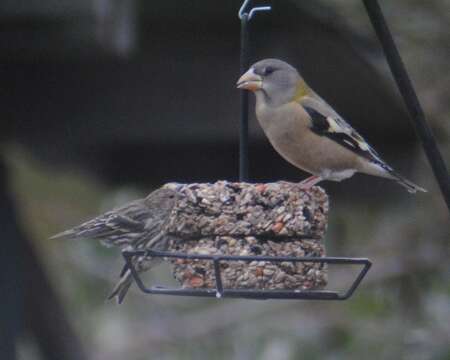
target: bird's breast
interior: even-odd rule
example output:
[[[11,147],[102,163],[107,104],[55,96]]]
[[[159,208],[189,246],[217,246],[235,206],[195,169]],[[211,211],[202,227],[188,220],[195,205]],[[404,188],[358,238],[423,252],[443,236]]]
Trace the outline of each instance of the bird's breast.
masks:
[[[295,166],[303,170],[316,175],[320,175],[325,171],[341,171],[349,168],[353,168],[353,157],[349,151],[343,147],[337,146],[332,141],[325,137],[317,135],[310,130],[310,123],[308,115],[300,105],[295,104],[288,104],[278,108],[272,108],[261,106],[257,110],[257,117],[261,126],[272,145],[283,158]]]

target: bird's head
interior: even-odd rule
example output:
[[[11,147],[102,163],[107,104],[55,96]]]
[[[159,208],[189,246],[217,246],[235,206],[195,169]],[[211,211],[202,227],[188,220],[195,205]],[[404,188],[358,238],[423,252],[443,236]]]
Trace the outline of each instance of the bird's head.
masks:
[[[145,202],[148,207],[158,209],[162,211],[171,211],[174,206],[181,196],[173,189],[163,187],[154,191],[146,197]]]
[[[240,77],[237,83],[237,88],[249,90],[255,93],[257,100],[260,99],[271,105],[278,106],[286,103],[292,100],[298,91],[299,86],[303,86],[304,82],[295,68],[283,61],[276,59],[264,59],[252,65],[247,72]]]

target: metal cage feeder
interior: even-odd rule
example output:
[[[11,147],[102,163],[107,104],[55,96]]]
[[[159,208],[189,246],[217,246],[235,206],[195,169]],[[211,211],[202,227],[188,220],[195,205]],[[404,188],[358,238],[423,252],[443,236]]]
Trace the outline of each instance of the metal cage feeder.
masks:
[[[350,298],[365,276],[371,266],[370,259],[364,258],[330,257],[303,257],[247,256],[213,255],[189,254],[166,251],[146,250],[148,251],[125,251],[122,253],[126,263],[123,272],[129,268],[135,281],[141,291],[147,294],[151,294],[206,297],[225,298],[241,298],[263,300],[271,299],[322,300],[345,300]],[[360,265],[361,269],[357,276],[348,289],[342,292],[325,290],[275,290],[241,289],[223,288],[222,275],[219,263],[228,261],[264,261],[277,263],[282,262],[303,262],[342,265]],[[134,256],[144,256],[154,258],[170,258],[196,260],[205,260],[213,262],[214,266],[215,284],[215,288],[202,288],[198,289],[184,288],[170,288],[159,286],[147,287],[143,282],[132,261]]]

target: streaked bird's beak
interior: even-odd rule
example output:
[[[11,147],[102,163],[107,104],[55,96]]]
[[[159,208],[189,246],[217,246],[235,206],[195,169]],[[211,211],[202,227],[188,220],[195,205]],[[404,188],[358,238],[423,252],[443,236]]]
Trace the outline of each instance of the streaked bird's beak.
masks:
[[[255,74],[253,68],[250,68],[247,72],[242,75],[237,82],[237,88],[242,89],[250,90],[251,91],[255,91],[261,89],[263,81],[261,76]]]

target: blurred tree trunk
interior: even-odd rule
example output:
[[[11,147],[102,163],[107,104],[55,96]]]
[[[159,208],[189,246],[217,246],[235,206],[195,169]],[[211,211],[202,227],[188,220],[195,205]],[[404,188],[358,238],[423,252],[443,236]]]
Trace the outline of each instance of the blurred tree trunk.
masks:
[[[0,292],[2,296],[0,330],[0,351],[2,360],[16,359],[16,348],[18,339],[25,329],[34,335],[43,359],[53,360],[82,360],[87,358],[79,341],[66,318],[63,309],[46,276],[27,237],[21,231],[17,219],[14,204],[8,192],[7,179],[7,170],[3,162],[0,162],[0,221],[2,225],[2,250],[0,254]]]
[[[6,169],[4,163],[0,160],[0,216],[2,243],[2,248],[0,252],[0,292],[1,296],[0,317],[0,350],[1,358],[7,360],[16,358],[16,344],[20,333],[23,329],[23,296],[24,292],[23,285],[23,271],[21,257],[21,245],[19,240],[21,235],[17,225],[11,199],[7,191]]]

